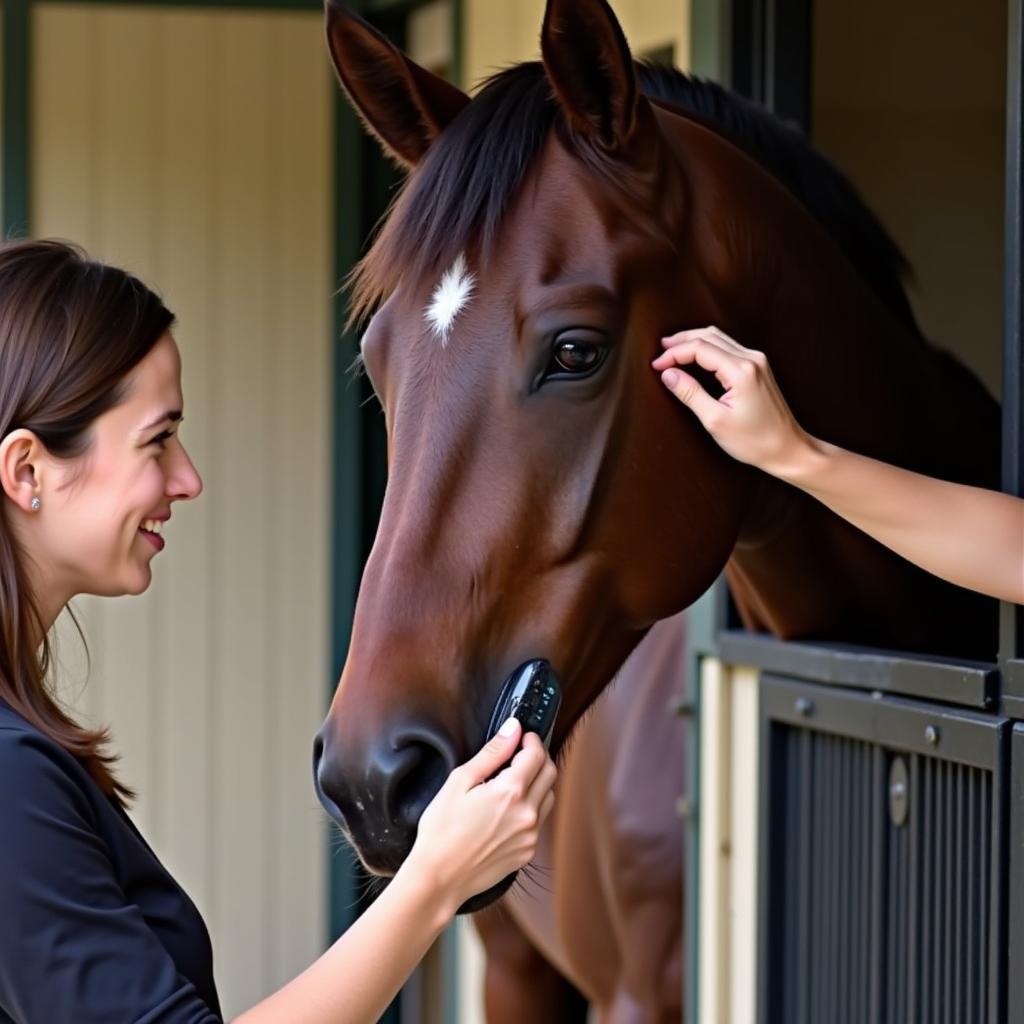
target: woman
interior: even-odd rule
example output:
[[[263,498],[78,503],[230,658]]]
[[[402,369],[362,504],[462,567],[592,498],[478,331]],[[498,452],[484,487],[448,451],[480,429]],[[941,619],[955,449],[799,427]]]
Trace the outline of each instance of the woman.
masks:
[[[763,354],[743,347],[715,327],[680,332],[662,340],[665,350],[652,363],[668,390],[692,410],[726,453],[800,488],[898,554],[946,581],[1013,603],[1024,604],[1024,500],[1003,493],[937,480],[857,455],[810,436],[797,423],[780,392]],[[712,398],[691,375],[679,368],[693,363],[714,373],[725,390],[719,399]]]
[[[220,1020],[208,934],[196,909],[138,834],[124,811],[132,792],[115,775],[105,732],[84,729],[59,707],[44,685],[50,628],[74,594],[140,594],[150,584],[153,560],[163,547],[160,531],[176,502],[197,498],[203,485],[179,438],[183,407],[179,355],[170,330],[174,318],[155,294],[125,272],[88,260],[79,250],[59,242],[21,242],[0,246],[0,699],[0,1020],[31,1024],[208,1023]],[[540,824],[551,810],[555,770],[535,735],[526,736],[517,754],[521,727],[512,719],[477,756],[453,772],[422,817],[416,843],[404,866],[368,912],[309,969],[237,1020],[247,1024],[375,1021],[460,904],[531,860]]]

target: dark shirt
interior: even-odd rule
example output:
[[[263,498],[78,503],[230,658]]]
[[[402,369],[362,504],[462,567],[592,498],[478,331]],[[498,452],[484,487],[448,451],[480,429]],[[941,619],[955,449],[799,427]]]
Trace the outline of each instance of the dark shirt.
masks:
[[[208,932],[195,906],[161,864],[119,805],[105,796],[79,761],[48,739],[0,700],[0,1024],[217,1024],[221,1019],[212,970],[212,952]]]

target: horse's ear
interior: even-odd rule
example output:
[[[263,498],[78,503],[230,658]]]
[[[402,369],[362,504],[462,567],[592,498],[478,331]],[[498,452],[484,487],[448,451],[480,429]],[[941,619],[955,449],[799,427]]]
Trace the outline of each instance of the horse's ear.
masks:
[[[607,149],[620,150],[630,141],[637,124],[638,91],[632,56],[620,25],[606,0],[547,0],[541,43],[543,63],[548,77],[573,127],[578,131],[597,138]]]
[[[416,166],[433,141],[471,99],[461,90],[421,67],[407,57],[381,33],[337,0],[326,0],[326,36],[332,59],[343,88],[370,131],[378,137],[387,152],[406,167]]]

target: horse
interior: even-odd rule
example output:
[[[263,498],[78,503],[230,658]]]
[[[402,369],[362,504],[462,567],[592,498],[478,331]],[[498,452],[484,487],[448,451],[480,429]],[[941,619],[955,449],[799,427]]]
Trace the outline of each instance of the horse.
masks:
[[[354,277],[353,318],[367,323],[360,351],[387,423],[388,479],[378,532],[361,580],[346,663],[313,753],[316,790],[369,871],[386,879],[398,869],[414,842],[417,819],[450,770],[480,746],[504,678],[528,658],[546,657],[563,681],[563,701],[550,746],[564,766],[545,853],[554,891],[496,903],[510,879],[473,903],[488,952],[486,1002],[490,1021],[567,1021],[579,1009],[562,977],[570,979],[606,1022],[679,1020],[681,1001],[681,889],[662,889],[679,865],[678,823],[651,781],[662,752],[681,741],[651,697],[680,666],[678,618],[724,572],[743,626],[785,639],[815,638],[947,655],[992,658],[998,621],[993,602],[928,577],[803,494],[725,456],[649,368],[665,334],[711,323],[765,352],[798,419],[809,431],[851,449],[928,474],[981,486],[998,485],[999,415],[994,402],[967,369],[923,338],[904,291],[907,262],[848,181],[792,128],[717,86],[636,63],[607,0],[547,0],[539,60],[499,71],[472,97],[420,67],[336,0],[327,0],[327,43],[343,89],[373,135],[409,175]]]

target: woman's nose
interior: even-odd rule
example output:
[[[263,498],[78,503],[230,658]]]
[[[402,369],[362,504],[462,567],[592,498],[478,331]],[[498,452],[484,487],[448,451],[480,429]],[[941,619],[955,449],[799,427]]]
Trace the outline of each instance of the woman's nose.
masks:
[[[172,471],[168,478],[168,494],[174,500],[191,500],[197,498],[203,490],[203,481],[183,446],[180,446],[177,458]]]

